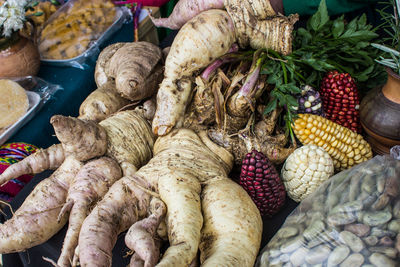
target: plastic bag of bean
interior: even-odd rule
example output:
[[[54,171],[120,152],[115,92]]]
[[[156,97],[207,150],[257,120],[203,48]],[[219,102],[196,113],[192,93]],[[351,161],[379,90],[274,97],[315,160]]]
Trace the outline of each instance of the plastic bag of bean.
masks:
[[[347,266],[355,267],[360,266],[400,266],[400,145],[392,148],[391,155],[377,156],[350,169],[340,172],[321,185],[314,193],[300,203],[298,207],[289,215],[280,229],[261,252],[257,260],[256,266]]]

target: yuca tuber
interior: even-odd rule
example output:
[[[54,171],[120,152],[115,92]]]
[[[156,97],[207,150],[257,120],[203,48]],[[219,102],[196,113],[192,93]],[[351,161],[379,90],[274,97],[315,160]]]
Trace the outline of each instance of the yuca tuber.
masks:
[[[171,29],[175,29],[173,30],[179,29],[188,21],[202,12],[211,9],[222,9],[224,6],[224,0],[201,0],[203,1],[195,0],[180,0],[175,6],[172,12],[168,18],[155,18],[151,16],[150,17],[152,21],[156,27],[165,27]]]
[[[151,157],[154,140],[150,125],[140,112],[132,110],[119,112],[111,116],[104,120],[99,124],[91,121],[83,121],[75,118],[60,116],[56,117],[53,124],[57,130],[57,136],[66,137],[61,139],[84,141],[93,144],[98,138],[95,133],[107,136],[106,154],[117,160],[126,174],[131,175]],[[97,160],[87,164],[88,170],[83,169],[77,177],[75,185],[71,187],[69,193],[75,203],[75,195],[82,193],[82,188],[87,195],[87,189],[94,185],[92,180],[90,183],[86,178],[94,178],[92,174],[97,172],[105,176],[107,172],[112,177],[106,177],[111,179],[113,176],[106,166],[99,166]],[[127,188],[122,181],[121,189],[124,193],[120,195],[122,200],[124,194],[131,199],[131,191],[126,191]],[[132,218],[127,214],[127,220],[129,220],[125,228],[130,227],[137,219]],[[140,202],[143,198],[140,194],[147,195],[139,189],[136,189],[140,198],[136,201]],[[129,203],[132,207],[133,214],[137,213],[135,203]],[[95,194],[102,195],[105,189],[101,190],[97,187]],[[83,251],[83,256],[85,253],[85,245],[79,244]],[[111,221],[122,214],[118,213],[111,218]],[[91,201],[96,200],[99,196],[91,196]],[[65,206],[67,211],[70,207],[70,201]],[[74,128],[77,124],[79,128],[76,131]],[[90,172],[87,177],[85,176],[85,172]],[[62,259],[68,262],[70,258]],[[97,165],[98,170],[92,169]],[[83,183],[89,183],[90,185],[83,185]],[[82,213],[80,219],[85,216]],[[74,210],[71,215],[74,216]],[[75,226],[78,222],[74,222]],[[103,264],[107,263],[99,261]],[[62,255],[64,257],[71,257]],[[87,137],[84,136],[88,133]]]
[[[58,218],[59,220],[69,213],[69,222],[68,229],[65,236],[61,254],[57,262],[57,266],[70,266],[73,259],[75,249],[78,243],[78,238],[82,223],[89,213],[90,210],[97,201],[102,198],[114,182],[123,176],[121,170],[117,162],[107,157],[103,157],[88,162],[79,171],[69,187],[67,200],[60,213]]]
[[[0,225],[0,253],[2,254],[22,251],[45,242],[63,227],[68,219],[67,213],[57,221],[57,217],[62,207],[66,200],[68,188],[74,177],[83,165],[73,157],[67,157],[59,168],[48,178],[40,182],[26,199],[22,205],[15,213],[11,219],[7,220],[4,224]]]
[[[46,149],[41,149],[35,153],[28,156],[21,161],[11,165],[0,175],[0,185],[1,185],[12,179],[13,179],[25,174],[37,174],[46,170],[51,169],[55,169],[59,167],[65,159],[64,150],[61,144],[53,145]]]
[[[158,227],[164,218],[166,213],[166,208],[164,203],[160,199],[153,197],[150,203],[150,209],[151,215],[144,219],[133,224],[129,229],[125,237],[125,243],[131,250],[135,251],[135,255],[132,256],[130,266],[132,267],[137,266],[142,262],[144,267],[150,267],[155,266],[159,259],[159,251],[161,240],[159,239],[157,240],[156,232]]]
[[[163,57],[161,49],[157,46],[151,43],[142,41],[144,42],[123,43],[120,45],[115,44],[103,52],[96,65],[96,71],[95,76],[98,81],[97,83],[99,87],[107,81],[111,80],[115,80],[116,91],[123,97],[133,101],[141,100],[150,97],[155,94],[162,79],[163,75],[163,65],[162,63]]]
[[[91,121],[85,121],[71,117],[66,117],[59,115],[54,115],[49,122],[52,124],[58,139],[62,144],[65,154],[74,156],[79,160],[84,161],[95,157],[104,155],[107,148],[107,136],[105,130],[95,122]]]
[[[164,78],[157,94],[157,107],[152,127],[153,131],[156,135],[164,135],[171,131],[174,126],[181,127],[183,122],[183,116],[187,105],[189,104],[192,87],[191,77],[194,72],[203,68],[217,58],[228,52],[234,43],[236,38],[232,21],[226,12],[221,10],[209,10],[201,13],[185,24],[178,33],[173,42],[165,63]]]
[[[110,115],[116,112],[120,109],[131,102],[128,99],[121,97],[119,93],[115,90],[115,84],[112,80],[104,84],[100,87],[95,90],[84,100],[80,106],[79,111],[79,119],[86,120],[92,120],[98,122],[105,119]]]

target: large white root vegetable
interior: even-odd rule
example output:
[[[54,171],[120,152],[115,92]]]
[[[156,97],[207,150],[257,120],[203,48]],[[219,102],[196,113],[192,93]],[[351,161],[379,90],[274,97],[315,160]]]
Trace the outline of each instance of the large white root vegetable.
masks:
[[[78,238],[82,223],[95,203],[102,198],[114,182],[122,177],[122,172],[117,162],[110,158],[106,157],[101,157],[101,158],[90,161],[83,166],[77,174],[69,188],[67,200],[59,214],[58,219],[59,220],[69,213],[69,222],[68,229],[65,236],[61,254],[56,264],[61,267],[70,267],[73,259],[75,249],[78,243]]]
[[[229,16],[225,11],[219,10],[209,10],[201,13],[185,24],[178,33],[173,42],[165,63],[164,78],[157,94],[157,107],[152,127],[155,134],[160,136],[169,133],[174,126],[178,127],[182,126],[184,113],[187,105],[189,104],[192,87],[191,77],[194,72],[203,68],[222,55],[228,52],[236,39],[233,24]]]
[[[126,175],[124,168],[126,164],[137,169],[149,161],[152,156],[152,149],[155,141],[155,137],[151,131],[151,127],[149,123],[139,111],[130,110],[126,111],[118,112],[98,124],[106,131],[108,139],[106,155],[116,160],[121,166],[124,172],[124,175]]]
[[[173,30],[179,29],[188,21],[202,12],[211,9],[222,9],[224,6],[224,0],[180,0],[174,7],[173,11],[168,18],[155,18],[151,16],[150,17],[152,21],[156,27],[165,27],[171,29],[175,29]]]
[[[67,157],[59,168],[48,178],[40,182],[26,199],[22,205],[15,213],[11,219],[7,220],[4,224],[0,225],[0,254],[12,253],[22,251],[45,242],[62,228],[68,219],[67,213],[57,221],[56,219],[62,207],[66,200],[68,188],[74,177],[82,166],[82,163],[71,157]]]
[[[258,252],[255,248],[260,247],[260,234],[262,231],[262,222],[257,207],[249,202],[249,195],[237,184],[229,179],[221,179],[217,177],[208,181],[202,191],[202,211],[204,219],[204,224],[202,230],[202,236],[200,244],[201,258],[202,266],[206,267],[211,266],[253,266],[256,257]]]
[[[101,121],[105,119],[110,115],[116,112],[120,109],[126,105],[130,103],[130,101],[120,96],[120,95],[115,88],[115,84],[112,80],[104,84],[100,87],[95,90],[84,100],[80,106],[79,111],[79,119],[86,120],[92,120],[97,122]]]
[[[157,46],[148,42],[134,42],[132,43],[120,43],[111,45],[102,51],[96,64],[96,69],[95,76],[98,87],[102,86],[108,81],[115,81],[115,87],[117,92],[123,97],[133,101],[141,100],[150,97],[155,94],[162,79],[163,68],[162,63],[163,58],[161,49]]]
[[[137,186],[138,182],[125,176],[113,184],[102,200],[98,203],[85,220],[82,226],[79,237],[79,255],[75,255],[79,257],[80,266],[87,267],[92,266],[94,267],[111,266],[112,254],[112,250],[117,240],[118,234],[128,229],[133,223],[146,216],[151,196]]]
[[[51,146],[46,149],[41,149],[25,158],[21,161],[11,165],[0,175],[0,185],[1,185],[12,179],[13,179],[25,174],[37,174],[49,169],[53,170],[59,167],[65,159],[64,150],[61,144],[57,144]]]
[[[128,229],[133,223],[146,217],[149,211],[151,196],[159,194],[160,198],[167,206],[167,227],[170,246],[166,251],[157,266],[189,266],[195,258],[202,239],[204,244],[202,249],[204,254],[201,258],[205,263],[208,259],[217,266],[224,266],[225,261],[229,263],[236,262],[238,256],[243,266],[250,266],[254,263],[261,239],[262,223],[258,210],[250,198],[240,186],[231,184],[227,177],[233,162],[233,156],[224,149],[211,142],[204,133],[198,135],[189,129],[178,129],[165,136],[158,138],[154,146],[154,155],[152,159],[132,176],[127,176],[116,182],[87,218],[82,227],[79,239],[79,258],[82,266],[111,266],[111,252],[119,233]],[[144,263],[150,263],[148,249],[154,250],[154,245],[147,243],[150,239],[149,235],[142,235],[146,242],[142,244],[140,238],[131,246],[135,247],[135,263],[140,263],[139,256]],[[245,248],[239,253],[230,253],[229,249],[218,244],[230,242],[232,247]],[[229,181],[223,182],[211,182],[215,177]],[[220,204],[226,200],[231,202],[225,202],[226,206],[233,205],[232,210]],[[209,236],[217,239],[213,241],[207,240],[208,247],[204,243]],[[133,229],[139,230],[141,223],[134,224]],[[208,183],[211,189],[202,192],[202,186],[208,187]],[[228,188],[227,192],[220,192],[225,184]],[[207,222],[203,220],[202,208]],[[206,231],[202,231],[203,226],[207,226]],[[241,237],[246,236],[246,238],[236,238],[236,234]],[[212,190],[215,184],[218,189]],[[216,203],[210,209],[211,203]],[[239,217],[238,212],[244,212]],[[140,252],[140,248],[146,250]],[[213,208],[213,212],[208,211]]]
[[[151,132],[151,127],[140,111],[129,110],[117,113],[102,122],[104,127],[92,121],[83,121],[76,118],[60,116],[54,116],[52,120],[57,134],[64,143],[56,145],[29,158],[15,170],[7,175],[11,176],[22,171],[42,171],[49,168],[55,168],[68,155],[59,168],[48,178],[39,183],[16,212],[13,218],[0,226],[0,253],[8,253],[25,250],[46,241],[64,226],[68,218],[69,211],[71,208],[71,232],[79,232],[79,225],[85,216],[87,212],[98,199],[102,197],[112,183],[122,175],[119,165],[124,169],[124,173],[131,175],[151,158],[155,136]],[[108,156],[116,160],[102,158],[90,162],[76,175],[83,165],[75,156],[79,155],[82,160],[98,156],[107,152]],[[68,265],[71,261],[69,244],[65,252],[59,265]],[[67,234],[66,244],[75,242],[73,235]],[[133,213],[137,207],[133,203]],[[135,219],[132,223],[128,223],[127,227],[131,226]],[[141,196],[137,202],[141,202]],[[115,218],[121,214],[115,214]],[[60,213],[59,220],[56,219]]]

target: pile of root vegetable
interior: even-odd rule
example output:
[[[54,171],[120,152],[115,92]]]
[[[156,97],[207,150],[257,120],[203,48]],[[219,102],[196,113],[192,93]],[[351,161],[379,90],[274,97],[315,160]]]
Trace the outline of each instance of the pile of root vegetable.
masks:
[[[25,250],[46,241],[55,234],[68,222],[68,229],[59,259],[45,259],[57,266],[111,266],[112,250],[120,233],[127,231],[124,243],[133,251],[130,266],[253,266],[260,248],[262,224],[259,208],[241,186],[228,177],[235,164],[240,164],[248,152],[255,149],[261,152],[273,163],[282,163],[296,148],[295,140],[290,140],[279,121],[281,109],[264,115],[265,104],[261,97],[271,90],[266,81],[267,76],[260,73],[262,63],[267,58],[266,49],[272,49],[283,54],[289,54],[291,50],[292,31],[297,15],[287,17],[274,13],[268,0],[250,1],[231,0],[198,2],[181,0],[168,20],[153,19],[157,25],[181,28],[168,51],[162,51],[156,46],[147,42],[117,43],[109,46],[100,53],[95,70],[95,80],[98,87],[81,105],[78,118],[54,115],[50,122],[60,143],[40,151],[9,167],[0,177],[0,185],[24,173],[39,173],[48,169],[56,170],[51,176],[39,183],[11,219],[0,225],[0,253],[11,253]],[[256,155],[261,164],[255,166],[265,173],[277,171]],[[272,184],[279,193],[271,192],[278,197],[283,197],[280,184]],[[307,122],[298,124],[297,130],[308,126]],[[168,248],[160,255],[160,247]],[[192,9],[186,7],[191,5],[197,8],[196,12]],[[246,52],[250,47],[257,52]],[[186,19],[178,23],[177,17]],[[248,164],[255,164],[248,158]],[[180,12],[188,14],[186,18]]]

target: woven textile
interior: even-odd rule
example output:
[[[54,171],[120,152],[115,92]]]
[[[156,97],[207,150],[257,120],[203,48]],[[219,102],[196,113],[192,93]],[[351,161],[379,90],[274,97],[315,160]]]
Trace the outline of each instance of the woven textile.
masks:
[[[38,148],[33,145],[25,143],[8,143],[0,146],[0,174],[11,165],[20,161],[31,154],[35,152]],[[0,187],[0,200],[7,201],[11,201],[25,185],[27,183],[32,179],[33,175],[27,174],[16,178],[6,183]]]

